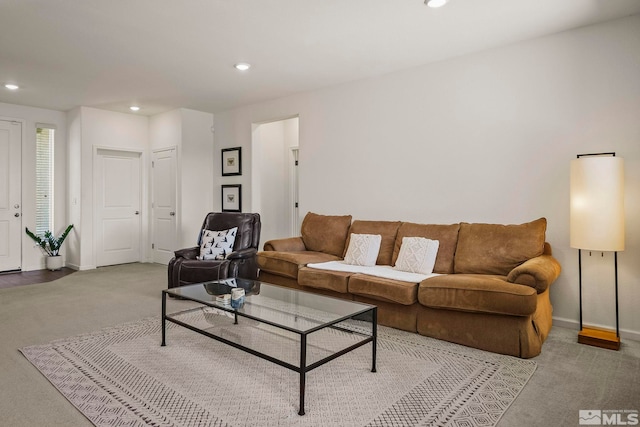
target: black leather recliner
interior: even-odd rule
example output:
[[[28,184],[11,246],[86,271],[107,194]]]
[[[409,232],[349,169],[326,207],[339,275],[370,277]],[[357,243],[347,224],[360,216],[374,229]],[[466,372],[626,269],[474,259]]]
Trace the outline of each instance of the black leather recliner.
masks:
[[[234,213],[226,212],[216,213],[212,212],[207,215],[203,223],[198,239],[197,246],[179,250],[174,252],[175,256],[170,261],[168,265],[168,287],[170,288],[209,281],[234,277],[239,277],[249,279],[257,279],[258,271],[256,256],[260,239],[261,223],[259,213]],[[232,253],[231,251],[224,260],[198,260],[197,257],[200,253],[200,247],[204,230],[220,231],[233,228],[238,227]]]

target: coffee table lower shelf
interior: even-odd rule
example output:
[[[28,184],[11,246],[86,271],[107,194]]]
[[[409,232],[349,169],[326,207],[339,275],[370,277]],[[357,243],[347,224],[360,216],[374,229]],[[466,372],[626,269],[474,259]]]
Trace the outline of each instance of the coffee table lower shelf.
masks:
[[[337,324],[355,316],[349,316],[329,322],[303,332],[262,319],[251,316],[244,315],[236,310],[231,309],[225,310],[234,313],[234,324],[238,324],[238,318],[247,318],[298,334],[300,338],[300,366],[295,365],[214,334],[184,322],[174,316],[185,312],[180,312],[170,315],[166,315],[166,299],[169,292],[163,289],[162,298],[162,339],[161,346],[166,346],[166,320],[200,334],[231,346],[296,372],[300,374],[299,395],[299,416],[305,415],[305,390],[306,374],[312,370],[369,343],[372,343],[372,365],[371,372],[376,372],[377,324],[377,307],[373,306],[368,310],[357,315],[370,313],[372,320],[372,334],[361,341],[340,350],[311,364],[307,365],[307,339],[308,335],[321,329],[328,328],[342,329]],[[220,309],[219,305],[210,305],[198,300],[183,296],[182,298],[187,299]]]

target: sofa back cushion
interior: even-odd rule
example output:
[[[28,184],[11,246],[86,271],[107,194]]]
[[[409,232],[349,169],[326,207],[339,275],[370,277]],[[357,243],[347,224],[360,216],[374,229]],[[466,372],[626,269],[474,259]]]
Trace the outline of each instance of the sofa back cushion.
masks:
[[[546,218],[541,218],[534,221],[518,225],[478,224],[461,223],[457,248],[455,255],[455,273],[476,274],[488,274],[507,275],[512,269],[526,261],[542,254],[544,250],[546,226]]]
[[[399,228],[395,242],[392,260],[394,266],[396,263],[404,237],[422,237],[433,240],[439,241],[439,246],[433,273],[450,274],[454,272],[454,255],[458,238],[459,224],[444,225],[442,224],[422,224],[403,222]]]
[[[354,234],[360,234],[381,235],[381,241],[380,248],[376,262],[377,265],[391,265],[395,242],[397,233],[401,223],[400,221],[372,221],[354,220],[349,230],[349,235]],[[345,247],[348,248],[349,244],[349,237]]]
[[[307,250],[330,254],[343,258],[345,249],[347,237],[352,218],[350,215],[340,216],[335,216],[321,215],[309,212],[305,217],[301,226],[301,233],[303,241]]]

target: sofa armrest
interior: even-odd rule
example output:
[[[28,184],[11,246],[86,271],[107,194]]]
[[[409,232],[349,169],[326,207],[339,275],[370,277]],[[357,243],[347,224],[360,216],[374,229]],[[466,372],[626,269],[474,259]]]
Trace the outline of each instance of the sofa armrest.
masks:
[[[198,246],[194,246],[196,247],[182,249],[175,251],[174,254],[176,258],[195,259],[199,255],[200,247]]]
[[[301,237],[290,237],[292,238],[276,239],[267,241],[264,245],[264,251],[296,252],[305,251],[307,250]]]
[[[245,248],[247,249],[242,249],[237,251],[231,252],[227,257],[227,259],[232,260],[239,260],[248,259],[256,256],[257,252],[258,251],[254,248]]]
[[[507,276],[507,280],[512,283],[525,285],[535,288],[538,294],[544,292],[557,278],[561,271],[561,267],[558,261],[552,255],[541,255],[527,261],[511,270]]]

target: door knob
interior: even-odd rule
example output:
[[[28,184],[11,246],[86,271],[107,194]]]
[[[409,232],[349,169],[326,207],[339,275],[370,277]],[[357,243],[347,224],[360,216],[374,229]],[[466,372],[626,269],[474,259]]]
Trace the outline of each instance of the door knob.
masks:
[[[135,213],[134,211],[135,215],[139,215],[139,211],[135,211]]]
[[[20,217],[20,213],[15,213],[14,216],[16,217]]]
[[[170,217],[171,216],[175,216],[175,212],[174,211],[170,211],[172,212],[169,212]]]

